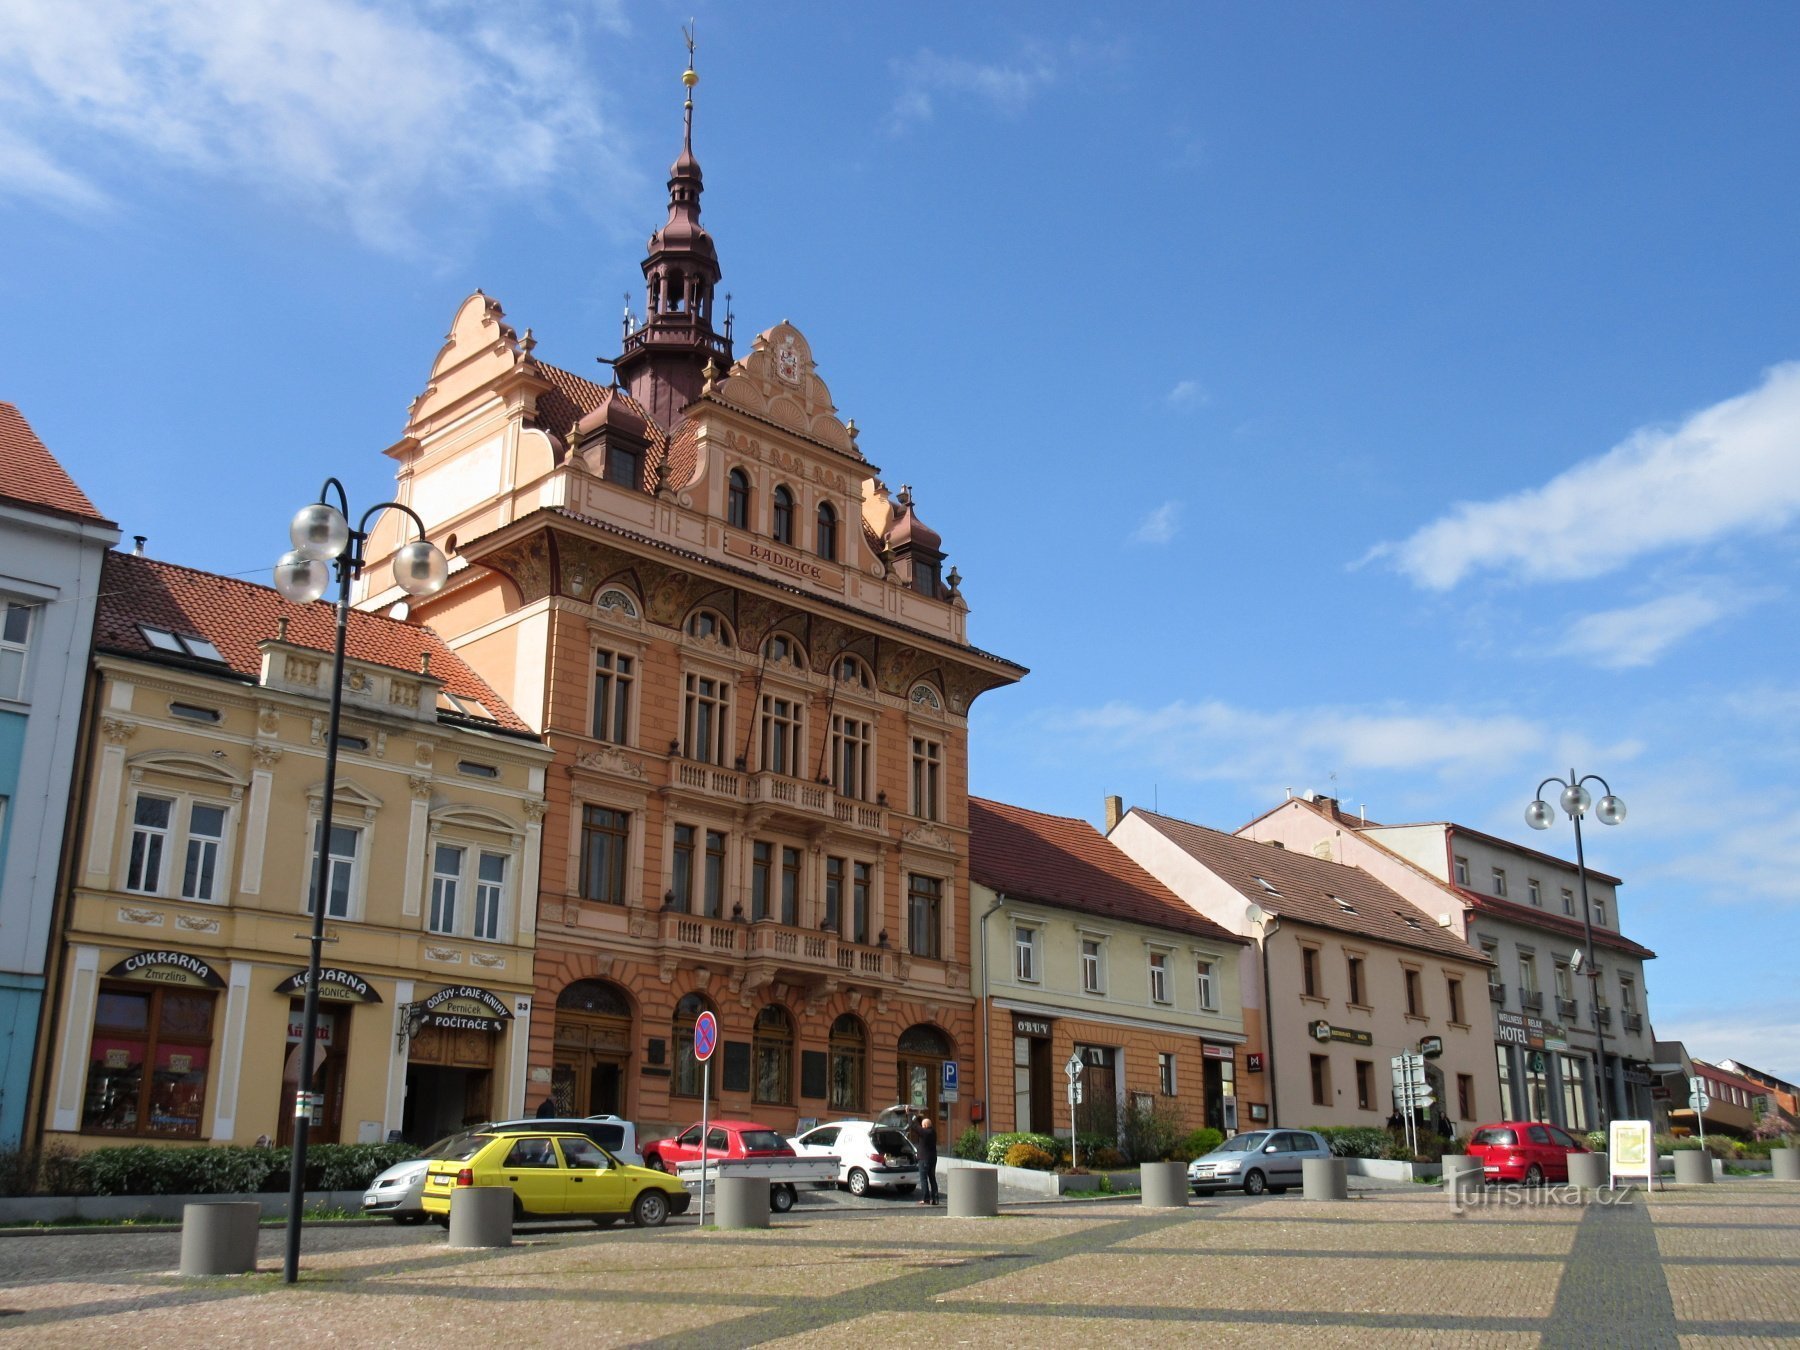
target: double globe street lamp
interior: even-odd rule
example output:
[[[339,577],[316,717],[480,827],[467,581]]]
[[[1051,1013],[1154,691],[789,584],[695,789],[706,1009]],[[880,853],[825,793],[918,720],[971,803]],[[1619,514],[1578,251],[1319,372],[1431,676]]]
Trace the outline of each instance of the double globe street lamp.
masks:
[[[318,501],[297,512],[289,529],[294,548],[279,559],[274,572],[274,587],[288,601],[306,605],[325,596],[335,566],[338,588],[321,818],[315,848],[309,964],[305,991],[298,1081],[294,1107],[293,1139],[284,1272],[285,1283],[297,1282],[308,1135],[315,1103],[314,1079],[321,956],[331,877],[330,856],[351,581],[362,575],[369,523],[385,509],[399,510],[411,518],[421,537],[402,546],[393,557],[394,582],[411,596],[425,596],[442,589],[449,572],[444,554],[426,539],[423,521],[407,505],[385,501],[366,511],[353,531],[348,524],[349,508],[343,484],[328,477]],[[328,500],[334,490],[338,505]]]
[[[1572,768],[1567,779],[1551,776],[1539,784],[1536,795],[1525,811],[1526,824],[1538,831],[1548,830],[1555,821],[1555,809],[1543,798],[1546,787],[1556,783],[1561,789],[1557,803],[1573,822],[1584,935],[1583,961],[1590,984],[1590,1008],[1595,1030],[1598,1079],[1596,1097],[1601,1131],[1609,1127],[1611,1092],[1606,1056],[1604,1024],[1601,1019],[1599,982],[1602,973],[1595,960],[1592,923],[1581,823],[1590,808],[1601,823],[1610,826],[1624,822],[1627,807],[1600,775],[1577,776]],[[1590,783],[1598,784],[1605,793],[1596,802],[1586,786]]]

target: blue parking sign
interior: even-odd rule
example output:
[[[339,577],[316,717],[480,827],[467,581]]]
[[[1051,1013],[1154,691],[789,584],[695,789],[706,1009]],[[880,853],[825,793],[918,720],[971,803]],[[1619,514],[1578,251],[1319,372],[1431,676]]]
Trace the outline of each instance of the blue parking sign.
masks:
[[[948,1102],[957,1101],[959,1093],[959,1064],[955,1061],[944,1061],[942,1065],[942,1074],[941,1093],[942,1099]]]

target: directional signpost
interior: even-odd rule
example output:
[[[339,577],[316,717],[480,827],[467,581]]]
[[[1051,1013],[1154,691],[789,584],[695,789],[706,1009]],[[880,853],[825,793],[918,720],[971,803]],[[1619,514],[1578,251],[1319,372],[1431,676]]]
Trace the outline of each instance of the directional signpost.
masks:
[[[1068,1098],[1071,1110],[1070,1122],[1071,1126],[1071,1167],[1078,1167],[1078,1136],[1074,1108],[1083,1101],[1081,1080],[1084,1070],[1084,1065],[1078,1053],[1072,1053],[1064,1066],[1068,1084]]]
[[[707,1178],[706,1168],[709,1124],[710,1059],[717,1046],[718,1032],[716,1017],[711,1010],[703,1010],[697,1015],[693,1036],[693,1054],[703,1067],[699,1210],[699,1223],[703,1228],[706,1222]]]
[[[1436,1103],[1425,1070],[1425,1055],[1408,1053],[1393,1057],[1390,1061],[1393,1073],[1393,1088],[1396,1107],[1402,1116],[1409,1145],[1416,1156],[1418,1150],[1418,1138],[1416,1112],[1428,1109]]]

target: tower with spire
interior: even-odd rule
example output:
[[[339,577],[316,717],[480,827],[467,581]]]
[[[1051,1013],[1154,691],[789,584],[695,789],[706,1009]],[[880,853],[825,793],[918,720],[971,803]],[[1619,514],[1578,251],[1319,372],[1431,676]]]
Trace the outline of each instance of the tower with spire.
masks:
[[[618,378],[634,399],[664,428],[674,427],[683,409],[700,396],[709,361],[723,371],[733,365],[730,339],[713,328],[714,296],[721,272],[713,239],[700,223],[703,174],[692,149],[693,89],[698,82],[691,31],[688,36],[689,63],[681,78],[685,89],[683,146],[668,179],[669,200],[667,222],[650,237],[642,267],[646,281],[645,322],[626,335],[616,367]]]

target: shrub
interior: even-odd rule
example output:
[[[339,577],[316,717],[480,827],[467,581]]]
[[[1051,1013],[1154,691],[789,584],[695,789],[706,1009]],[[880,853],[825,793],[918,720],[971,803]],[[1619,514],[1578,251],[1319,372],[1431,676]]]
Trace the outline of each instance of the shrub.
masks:
[[[1391,1137],[1386,1129],[1373,1126],[1354,1126],[1328,1127],[1310,1126],[1313,1130],[1325,1137],[1334,1157],[1376,1159],[1388,1156]]]
[[[1003,1164],[1009,1149],[1020,1143],[1028,1143],[1044,1152],[1052,1158],[1052,1165],[1064,1155],[1063,1142],[1053,1136],[1023,1132],[994,1134],[988,1141],[985,1160],[991,1164]]]
[[[1585,1135],[1585,1143],[1590,1150],[1596,1152],[1606,1151],[1609,1142],[1605,1131],[1594,1130]]]
[[[1028,1142],[1018,1142],[1009,1147],[1002,1159],[1005,1166],[1045,1171],[1053,1170],[1056,1160],[1052,1154]]]
[[[1189,1132],[1177,1145],[1176,1156],[1191,1160],[1203,1156],[1219,1146],[1223,1142],[1224,1136],[1220,1131],[1206,1126]]]
[[[1151,1106],[1147,1110],[1138,1105],[1136,1095],[1124,1113],[1120,1147],[1126,1158],[1135,1163],[1166,1160],[1174,1155],[1183,1136],[1181,1117],[1166,1107],[1154,1096],[1150,1097]]]
[[[72,1180],[58,1187],[56,1193],[89,1193],[104,1196],[247,1193],[284,1191],[291,1164],[290,1150],[249,1146],[177,1147],[140,1145],[102,1148],[71,1159],[56,1169]],[[361,1190],[381,1171],[416,1155],[416,1148],[407,1144],[320,1144],[308,1148],[305,1183],[307,1190]],[[47,1187],[51,1168],[44,1168]]]
[[[1091,1154],[1083,1152],[1082,1161],[1087,1167],[1099,1169],[1115,1169],[1124,1167],[1127,1163],[1126,1155],[1116,1148],[1101,1148],[1094,1150]]]
[[[978,1127],[971,1125],[959,1135],[952,1149],[952,1155],[959,1159],[971,1161],[985,1161],[987,1150],[986,1138]]]

